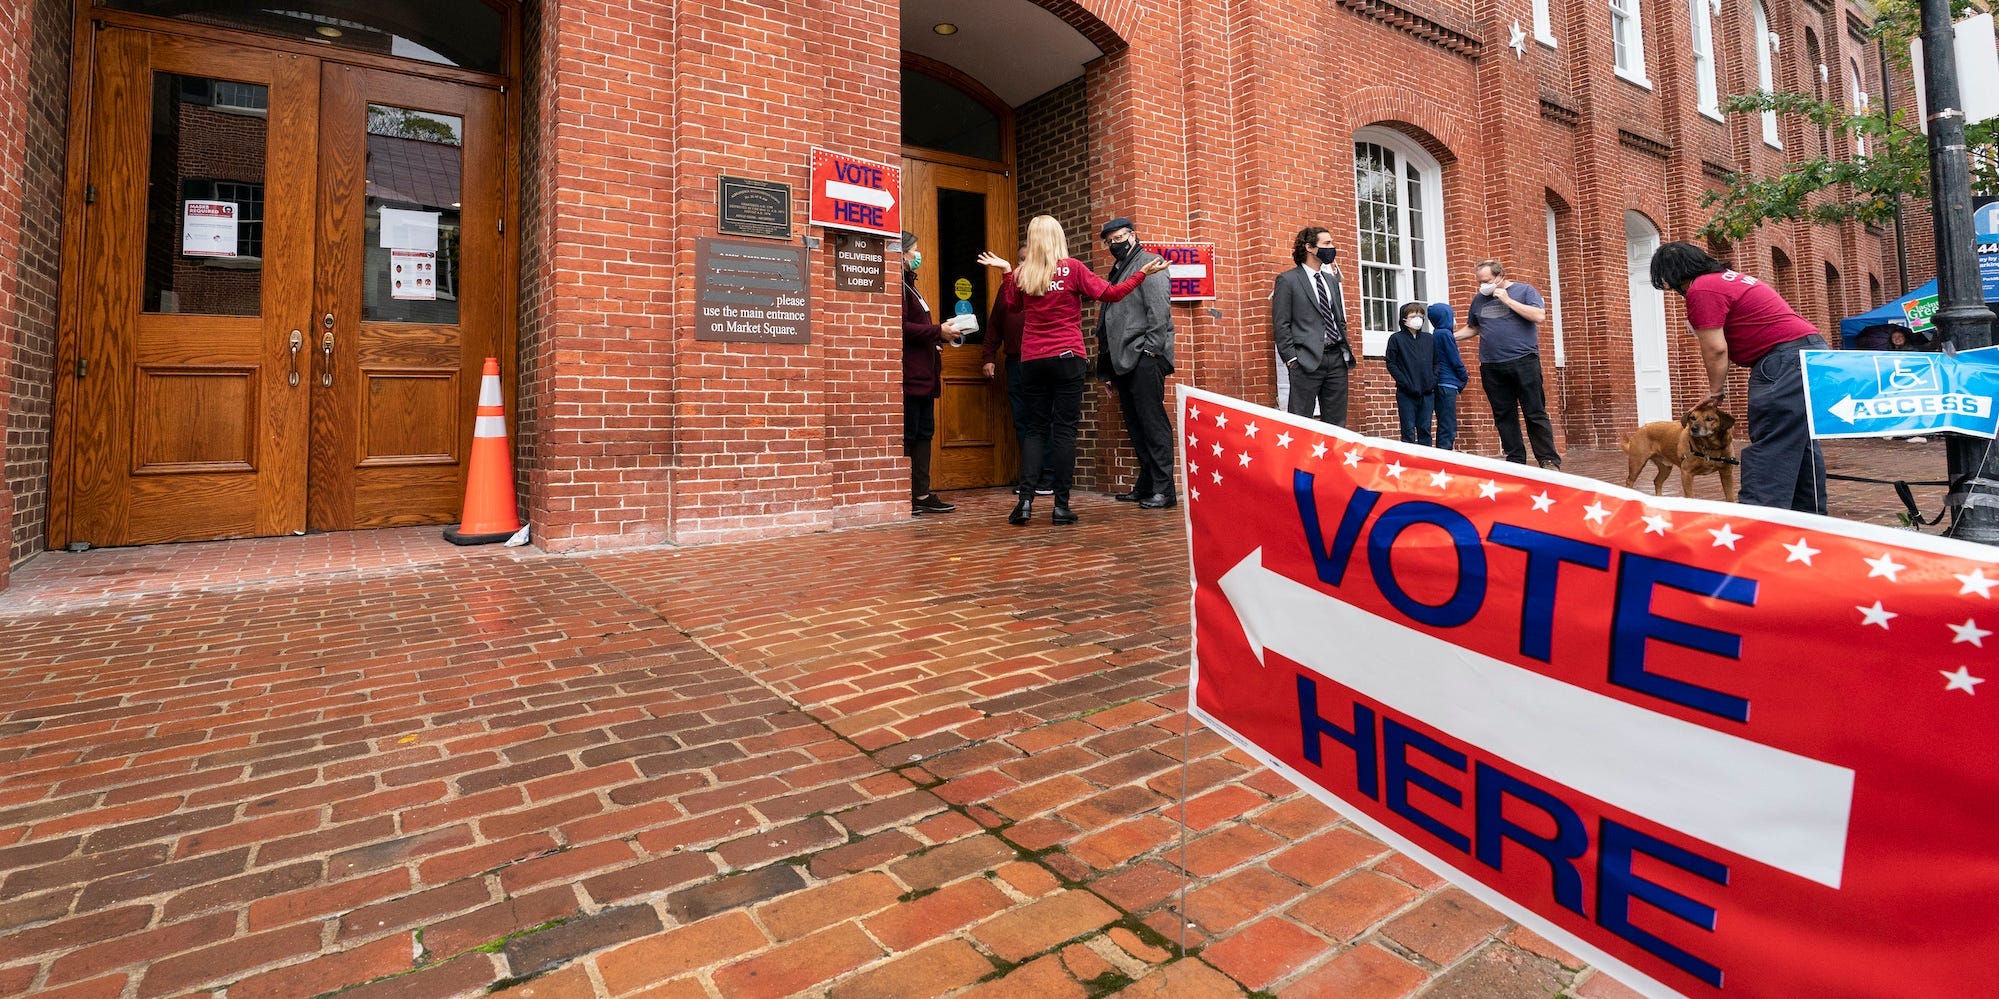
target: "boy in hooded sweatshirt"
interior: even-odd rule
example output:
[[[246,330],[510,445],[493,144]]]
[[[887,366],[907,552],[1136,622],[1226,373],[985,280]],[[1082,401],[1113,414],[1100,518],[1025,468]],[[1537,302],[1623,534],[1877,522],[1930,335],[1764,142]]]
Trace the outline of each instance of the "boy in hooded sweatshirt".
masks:
[[[1426,445],[1431,443],[1431,414],[1437,383],[1436,336],[1426,329],[1425,306],[1412,302],[1400,308],[1398,329],[1392,333],[1385,352],[1385,364],[1396,386],[1396,399],[1401,441]]]
[[[1436,430],[1433,444],[1440,449],[1453,450],[1457,431],[1457,400],[1459,394],[1468,382],[1468,374],[1457,345],[1454,309],[1449,304],[1440,302],[1428,306],[1427,315],[1435,334],[1437,387],[1434,395]]]

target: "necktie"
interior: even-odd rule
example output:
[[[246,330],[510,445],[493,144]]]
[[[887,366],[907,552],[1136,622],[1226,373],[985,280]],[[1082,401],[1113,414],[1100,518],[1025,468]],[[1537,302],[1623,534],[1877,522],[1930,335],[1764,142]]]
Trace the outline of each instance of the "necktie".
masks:
[[[1338,341],[1338,337],[1333,309],[1329,282],[1323,269],[1316,277],[1317,305],[1325,325],[1325,342],[1330,344]]]

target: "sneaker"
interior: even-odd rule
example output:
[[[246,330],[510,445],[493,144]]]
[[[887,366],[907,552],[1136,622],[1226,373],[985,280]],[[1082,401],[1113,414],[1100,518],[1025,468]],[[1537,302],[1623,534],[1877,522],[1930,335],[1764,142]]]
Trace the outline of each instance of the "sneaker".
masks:
[[[1927,438],[1923,436],[1913,436],[1906,438],[1906,442],[1914,444],[1922,444],[1927,443]]]
[[[943,501],[933,493],[912,501],[912,515],[935,514],[949,513],[955,511],[956,506]]]

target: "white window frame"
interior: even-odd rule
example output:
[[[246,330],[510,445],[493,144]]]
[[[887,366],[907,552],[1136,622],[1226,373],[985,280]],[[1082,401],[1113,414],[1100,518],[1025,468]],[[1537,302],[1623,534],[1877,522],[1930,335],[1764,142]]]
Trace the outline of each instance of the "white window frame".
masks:
[[[1546,308],[1552,338],[1554,361],[1557,368],[1565,367],[1566,362],[1562,310],[1562,292],[1557,232],[1557,211],[1550,203],[1546,208],[1546,234],[1548,254],[1548,265]]]
[[[1385,351],[1400,304],[1417,300],[1416,273],[1422,272],[1425,302],[1450,302],[1444,220],[1441,165],[1415,141],[1391,129],[1370,125],[1356,130],[1353,136],[1356,177],[1356,271],[1348,277],[1354,290],[1348,299],[1350,316],[1359,315],[1364,356],[1381,356]],[[1396,158],[1393,189],[1397,196],[1393,238],[1399,241],[1396,263],[1369,260],[1358,177],[1361,164],[1359,145],[1377,145]],[[1393,272],[1393,298],[1386,315],[1388,326],[1378,329],[1369,321],[1368,292],[1370,272]],[[1422,260],[1420,267],[1412,258],[1416,249],[1411,231],[1408,169],[1413,166],[1417,174],[1416,185],[1424,203],[1414,209],[1420,215]]]
[[[1722,121],[1718,100],[1717,72],[1715,63],[1710,0],[1689,0],[1692,55],[1696,87],[1697,107],[1700,113],[1716,121]]]
[[[1608,0],[1613,38],[1614,75],[1650,90],[1652,86],[1646,72],[1642,10],[1642,0]],[[1620,59],[1618,35],[1620,24],[1628,30],[1628,34],[1622,41],[1622,51]]]
[[[1859,64],[1856,57],[1849,57],[1849,113],[1858,116],[1871,112],[1871,99],[1869,94],[1864,88],[1865,81]],[[1853,136],[1856,156],[1863,157],[1868,155],[1867,139],[1865,135],[1857,134]]]
[[[1774,72],[1771,45],[1774,36],[1763,0],[1751,0],[1758,89],[1774,94]],[[1776,112],[1772,109],[1761,112],[1761,131],[1763,143],[1773,148],[1782,149],[1783,145],[1779,131]]]
[[[1552,30],[1551,0],[1533,0],[1532,7],[1533,35],[1537,42],[1550,48],[1558,48],[1558,42]]]

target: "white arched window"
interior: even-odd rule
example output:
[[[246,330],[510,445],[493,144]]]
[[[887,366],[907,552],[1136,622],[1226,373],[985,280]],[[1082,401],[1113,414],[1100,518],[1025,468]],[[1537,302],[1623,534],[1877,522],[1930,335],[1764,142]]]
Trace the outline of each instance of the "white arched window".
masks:
[[[1406,136],[1386,128],[1368,127],[1355,131],[1356,200],[1363,353],[1376,356],[1384,352],[1402,303],[1448,301],[1443,230],[1441,169],[1436,160]]]
[[[1753,44],[1756,56],[1757,80],[1759,89],[1766,92],[1775,92],[1772,59],[1772,47],[1775,37],[1770,28],[1770,24],[1763,0],[1752,0],[1752,8],[1754,35]],[[1762,138],[1765,143],[1776,148],[1782,148],[1775,111],[1767,110],[1762,113]]]
[[[1864,115],[1871,111],[1871,101],[1869,93],[1865,89],[1865,82],[1857,58],[1849,58],[1849,113],[1856,115]],[[1867,141],[1865,135],[1854,135],[1855,150],[1856,156],[1866,156],[1868,152]]]
[[[1713,39],[1710,0],[1689,0],[1691,38],[1698,111],[1710,117],[1719,119],[1717,75],[1713,54]]]
[[[1532,15],[1534,35],[1535,39],[1542,44],[1553,47],[1558,45],[1552,29],[1552,20],[1550,6],[1551,0],[1532,0]]]
[[[1614,73],[1642,86],[1651,86],[1646,75],[1641,6],[1640,0],[1609,0],[1613,38]]]

